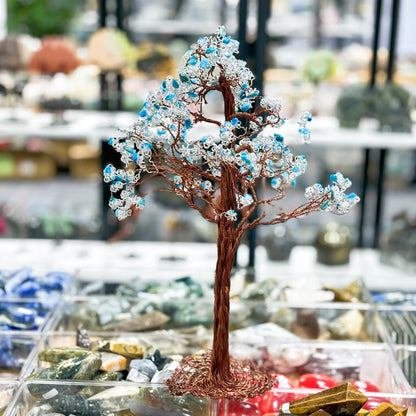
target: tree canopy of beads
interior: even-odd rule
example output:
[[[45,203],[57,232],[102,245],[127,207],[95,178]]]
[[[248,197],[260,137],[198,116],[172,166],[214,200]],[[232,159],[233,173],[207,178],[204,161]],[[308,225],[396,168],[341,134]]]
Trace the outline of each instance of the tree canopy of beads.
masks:
[[[200,39],[184,54],[183,65],[178,70],[178,78],[167,77],[160,87],[149,94],[134,126],[121,137],[112,137],[109,142],[120,154],[127,169],[117,169],[109,164],[104,171],[104,180],[110,183],[112,194],[109,204],[120,221],[131,215],[134,209],[142,209],[145,204],[144,198],[135,193],[135,187],[151,176],[162,176],[169,185],[164,189],[183,197],[187,203],[209,221],[217,224],[218,230],[213,333],[214,332],[213,350],[206,360],[199,357],[179,368],[168,384],[174,394],[189,393],[217,398],[226,397],[231,398],[255,396],[271,386],[256,369],[244,367],[230,360],[228,348],[228,332],[230,276],[236,250],[243,234],[254,226],[277,224],[319,210],[340,214],[345,213],[360,200],[354,193],[345,194],[352,183],[339,172],[330,176],[331,183],[325,187],[318,183],[305,189],[306,202],[292,211],[268,215],[265,209],[285,197],[285,190],[297,177],[305,172],[307,162],[304,156],[295,156],[285,144],[279,129],[285,121],[280,115],[281,103],[278,99],[262,97],[252,85],[254,77],[245,62],[236,58],[239,43],[228,35],[221,26],[214,35]],[[224,102],[224,121],[219,121],[208,117],[203,111],[210,91],[220,93]],[[218,127],[218,134],[198,137],[190,133],[197,123],[208,123]],[[263,178],[269,181],[274,194],[264,200],[258,195],[256,184]],[[312,115],[305,112],[298,121],[300,133],[307,142],[310,136],[306,126]],[[237,368],[252,376],[248,378],[235,373]],[[200,367],[210,362],[203,372]],[[194,367],[195,372],[184,371]]]
[[[258,205],[264,206],[284,197],[284,187],[305,171],[307,163],[305,156],[294,156],[284,144],[283,137],[276,131],[285,121],[280,117],[281,103],[279,99],[258,96],[258,91],[251,86],[254,76],[243,61],[234,57],[238,52],[238,42],[226,35],[224,28],[220,28],[215,35],[199,39],[184,56],[184,65],[179,68],[179,79],[168,77],[158,89],[148,94],[147,99],[136,123],[123,137],[111,138],[109,142],[121,155],[121,159],[127,166],[136,165],[136,170],[117,169],[108,165],[104,172],[104,180],[111,183],[111,191],[120,197],[111,197],[110,204],[120,221],[130,215],[133,208],[143,209],[145,200],[134,193],[134,186],[139,183],[145,173],[163,176],[173,192],[184,197],[188,204],[199,211],[208,221],[217,222],[223,216],[236,221],[238,211],[245,207],[250,207],[245,212],[251,214]],[[345,195],[344,191],[352,184],[338,173],[330,177],[332,183],[326,187],[316,184],[306,189],[305,195],[309,201],[320,201],[315,207],[338,214],[345,214],[360,199],[354,194]],[[228,207],[224,207],[219,199],[214,197],[220,189],[222,165],[231,166],[239,187]],[[225,119],[223,123],[205,117],[200,109],[210,91],[219,91],[224,95]],[[258,178],[270,178],[270,185],[276,192],[272,199],[261,201],[257,199],[254,185]],[[201,121],[218,125],[218,136],[208,135],[196,139],[189,134],[193,126]],[[310,114],[304,114],[299,121],[299,132],[308,140],[309,132],[305,125],[310,119]],[[215,215],[211,216],[202,209],[205,204],[214,208]],[[278,223],[286,220],[286,215],[279,215],[268,223]],[[268,222],[261,218],[254,225]]]

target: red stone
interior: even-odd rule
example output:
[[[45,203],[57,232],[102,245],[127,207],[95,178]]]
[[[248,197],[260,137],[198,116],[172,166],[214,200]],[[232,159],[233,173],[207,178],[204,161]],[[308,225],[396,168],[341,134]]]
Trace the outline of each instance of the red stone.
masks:
[[[375,409],[381,404],[387,402],[385,403],[390,403],[390,401],[382,397],[369,397],[367,401],[363,406],[363,409],[370,411]]]
[[[262,416],[262,412],[259,409],[254,403],[237,401],[235,400],[228,400],[227,406],[225,400],[219,400],[218,405],[218,412],[219,416]]]
[[[298,381],[298,385],[300,388],[323,389],[331,388],[337,386],[338,382],[333,378],[329,376],[324,374],[314,373],[307,373],[299,377]]]
[[[296,383],[288,377],[282,374],[276,373],[278,374],[274,374],[273,377],[276,381],[276,383],[274,387],[277,388],[281,389],[282,388],[294,388],[296,387]]]
[[[257,405],[258,408],[262,414],[273,413],[278,413],[282,404],[295,400],[298,398],[296,394],[272,390],[265,393],[255,398],[249,399],[250,402]]]
[[[354,381],[351,381],[352,386],[353,385],[359,390],[364,393],[367,392],[379,392],[379,391],[378,387],[371,383],[363,380],[358,380]]]

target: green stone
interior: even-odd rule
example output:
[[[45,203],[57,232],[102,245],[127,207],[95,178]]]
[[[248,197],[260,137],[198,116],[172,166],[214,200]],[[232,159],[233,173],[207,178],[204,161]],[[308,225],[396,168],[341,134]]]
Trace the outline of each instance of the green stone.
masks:
[[[84,357],[92,352],[89,349],[77,347],[58,347],[60,348],[55,348],[44,350],[39,353],[39,360],[57,364],[62,361],[67,360],[73,358]]]

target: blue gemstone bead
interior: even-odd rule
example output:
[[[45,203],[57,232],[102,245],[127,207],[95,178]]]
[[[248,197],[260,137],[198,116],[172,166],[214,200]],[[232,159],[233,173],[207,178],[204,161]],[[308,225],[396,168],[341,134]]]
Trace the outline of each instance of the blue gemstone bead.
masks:
[[[192,125],[192,123],[191,119],[186,119],[184,123],[186,129],[190,129]]]
[[[210,46],[212,47],[207,48],[205,52],[206,54],[210,54],[216,50],[216,47],[214,46]]]
[[[168,94],[165,98],[166,101],[170,101],[174,99],[173,98],[175,97],[175,94]]]
[[[190,79],[188,77],[182,74],[179,74],[179,77],[182,82],[186,82]]]
[[[330,175],[330,180],[334,182],[337,182],[337,176],[335,174],[331,174],[333,175]]]
[[[196,56],[192,56],[189,60],[188,63],[189,65],[194,66],[197,62],[197,58]]]
[[[143,108],[139,114],[140,117],[145,117],[147,115],[147,111],[144,109]]]
[[[173,88],[179,88],[179,84],[177,80],[175,78],[174,80],[173,78],[172,83]]]
[[[250,105],[248,104],[243,104],[241,108],[244,112],[249,110],[250,109]]]
[[[201,69],[208,67],[208,65],[209,63],[207,59],[203,58],[202,58],[200,62],[200,68],[203,68]]]
[[[231,123],[234,127],[238,122],[238,118],[234,117],[233,119],[232,117]]]

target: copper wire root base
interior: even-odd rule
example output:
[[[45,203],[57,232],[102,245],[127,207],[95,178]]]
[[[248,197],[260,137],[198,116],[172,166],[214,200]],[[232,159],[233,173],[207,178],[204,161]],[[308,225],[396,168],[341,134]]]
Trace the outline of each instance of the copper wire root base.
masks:
[[[166,382],[172,395],[179,396],[187,393],[199,397],[207,397],[215,399],[233,399],[240,400],[251,397],[256,397],[271,389],[275,383],[271,375],[255,365],[250,360],[242,360],[230,359],[230,373],[225,377],[216,377],[212,374],[211,363],[211,350],[200,354],[184,358],[170,379]]]

